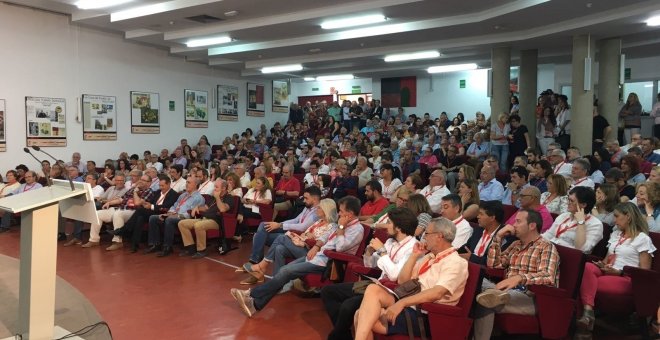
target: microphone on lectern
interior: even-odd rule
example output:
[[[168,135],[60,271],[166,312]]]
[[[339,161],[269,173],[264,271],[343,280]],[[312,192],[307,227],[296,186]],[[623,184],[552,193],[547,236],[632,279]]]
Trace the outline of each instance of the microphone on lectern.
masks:
[[[61,166],[65,175],[65,177],[69,182],[72,191],[76,190],[75,189],[73,182],[69,175],[63,162],[63,161],[57,159],[49,153],[41,149],[39,146],[34,145],[33,144],[32,149],[36,151],[39,151],[45,154],[55,161],[55,164],[57,164]]]
[[[27,153],[33,158],[40,164],[40,166],[42,165],[42,161],[37,158],[34,154],[32,154],[29,148],[26,147],[22,150],[26,153]],[[49,174],[44,173],[45,178],[46,176],[46,182],[50,188],[51,182],[49,178]]]

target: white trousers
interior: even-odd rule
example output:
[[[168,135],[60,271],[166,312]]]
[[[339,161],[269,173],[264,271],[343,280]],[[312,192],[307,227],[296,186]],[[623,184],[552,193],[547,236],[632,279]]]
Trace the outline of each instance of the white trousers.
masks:
[[[124,226],[124,225],[133,214],[135,210],[122,210],[115,208],[110,208],[106,209],[97,211],[98,216],[100,224],[92,223],[91,226],[89,241],[92,242],[100,242],[100,231],[102,223],[107,223],[112,222],[113,229],[118,229]],[[112,240],[114,242],[122,242],[121,236],[114,236]]]

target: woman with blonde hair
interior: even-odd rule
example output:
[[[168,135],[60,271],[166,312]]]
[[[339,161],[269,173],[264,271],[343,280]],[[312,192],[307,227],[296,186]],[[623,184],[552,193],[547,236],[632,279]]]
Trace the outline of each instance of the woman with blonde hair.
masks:
[[[319,208],[316,209],[317,219],[305,232],[299,235],[290,231],[277,237],[274,241],[264,259],[257,264],[246,263],[236,271],[244,271],[251,275],[251,277],[241,282],[241,284],[253,284],[263,282],[267,270],[271,263],[273,264],[273,275],[277,274],[282,266],[286,264],[286,258],[292,258],[297,259],[306,256],[310,248],[308,244],[313,244],[319,239],[327,239],[337,228],[338,213],[336,204],[334,200],[328,198],[320,201]]]
[[[420,239],[423,239],[425,231],[432,218],[432,211],[427,199],[423,195],[419,194],[413,194],[408,197],[408,201],[405,206],[411,210],[413,214],[417,216],[418,224],[417,228],[415,232],[415,236]]]
[[[461,198],[463,210],[462,215],[466,220],[475,220],[479,212],[479,203],[480,203],[478,187],[478,182],[473,179],[467,179],[459,184],[458,189],[458,194]]]
[[[540,200],[541,204],[547,208],[549,212],[558,215],[565,213],[568,207],[568,198],[567,194],[568,190],[568,186],[566,180],[562,175],[557,174],[549,175],[546,180],[548,191],[542,194]]]
[[[631,202],[619,203],[614,209],[615,222],[617,227],[611,234],[608,244],[608,251],[604,260],[592,263],[586,262],[580,290],[581,299],[584,305],[583,314],[577,321],[578,329],[588,332],[593,330],[594,320],[595,296],[600,292],[632,295],[632,285],[630,277],[622,275],[624,266],[638,267],[647,270],[651,268],[651,255],[656,250],[648,234],[648,226],[639,209]]]
[[[491,151],[491,155],[495,155],[499,160],[499,166],[502,171],[507,171],[507,162],[509,151],[508,135],[510,134],[510,126],[508,123],[508,115],[505,113],[500,113],[496,122],[491,125],[490,139]]]
[[[231,172],[229,173],[228,173],[225,179],[227,181],[228,187],[228,192],[230,195],[239,197],[239,198],[243,196],[243,191],[240,183],[240,179],[236,173],[232,172]]]
[[[660,184],[653,182],[646,182],[638,184],[636,193],[637,206],[645,219],[651,232],[660,232]]]
[[[611,226],[614,224],[614,207],[620,202],[620,198],[618,190],[614,184],[608,183],[603,183],[595,190],[596,198],[596,203],[591,213],[602,222]]]

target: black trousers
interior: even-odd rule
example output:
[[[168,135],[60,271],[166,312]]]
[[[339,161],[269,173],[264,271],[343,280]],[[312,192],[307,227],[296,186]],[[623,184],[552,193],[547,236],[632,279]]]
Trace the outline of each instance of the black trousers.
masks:
[[[335,284],[323,287],[321,291],[321,298],[334,327],[328,336],[327,340],[348,340],[353,339],[351,329],[353,325],[354,315],[359,308],[363,299],[363,295],[358,294],[354,294],[352,290],[353,282]]]
[[[139,246],[142,234],[142,226],[149,221],[149,216],[159,214],[152,210],[144,208],[138,208],[125,224],[124,228],[131,232],[131,243],[133,247]]]

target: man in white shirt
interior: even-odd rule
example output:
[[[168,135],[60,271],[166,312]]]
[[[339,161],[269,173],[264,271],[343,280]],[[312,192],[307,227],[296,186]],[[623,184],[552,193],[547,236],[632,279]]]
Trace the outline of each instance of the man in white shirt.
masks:
[[[452,242],[452,246],[457,249],[464,245],[469,239],[473,233],[473,229],[469,222],[465,220],[461,214],[462,212],[462,202],[460,196],[456,194],[450,194],[442,197],[442,216],[452,221],[456,227],[456,232],[454,240]]]
[[[199,171],[198,169],[196,176],[199,182],[201,183],[198,189],[199,193],[203,195],[213,195],[213,191],[215,190],[215,186],[213,182],[209,179],[209,174],[207,169],[200,169]]]
[[[489,165],[484,165],[481,170],[480,175],[481,182],[478,186],[480,200],[484,201],[495,200],[502,201],[504,193],[504,189],[501,183],[495,179],[496,169]],[[494,162],[490,162],[487,164],[491,164]]]
[[[155,192],[155,191],[159,190],[160,186],[159,185],[158,173],[156,169],[157,168],[152,167],[147,169],[143,172],[147,175],[151,178],[152,178],[152,182],[150,184],[150,189]]]
[[[178,193],[180,193],[184,191],[186,187],[186,181],[182,177],[183,167],[177,164],[171,166],[169,170],[169,174],[171,179],[171,188]]]
[[[149,161],[146,165],[147,168],[155,168],[158,173],[161,173],[163,169],[163,164],[158,161],[158,155],[154,153],[149,156],[150,158],[150,163]]]
[[[560,245],[580,250],[587,254],[591,253],[594,246],[602,239],[603,233],[603,225],[601,221],[590,213],[596,202],[595,194],[593,190],[586,187],[578,186],[571,190],[569,195],[567,212],[558,216],[550,229],[541,235],[547,240]]]
[[[366,157],[360,156],[357,159],[357,167],[353,171],[351,176],[358,176],[358,188],[362,188],[370,181],[374,171],[370,167],[369,169]]]
[[[251,181],[251,177],[249,173],[246,171],[245,164],[243,163],[238,163],[234,168],[234,170],[236,174],[239,178],[241,187],[246,188],[248,187]]]
[[[77,168],[79,173],[82,174],[85,172],[86,168],[85,164],[84,164],[79,160],[81,160],[81,156],[79,152],[74,152],[72,155],[72,161],[65,164],[67,168],[73,166]]]
[[[641,147],[642,140],[642,136],[638,133],[634,133],[631,137],[631,142],[628,144],[621,147],[625,154],[626,152],[627,154],[628,150],[634,147]]]
[[[589,178],[588,173],[591,165],[589,161],[583,158],[579,158],[574,160],[571,168],[571,173],[572,183],[569,190],[579,186],[587,187],[594,190],[595,186],[593,180]]]
[[[322,178],[319,174],[319,163],[316,161],[312,161],[310,164],[309,168],[309,172],[307,173],[303,179],[304,185],[305,183],[305,188],[310,186],[313,185],[319,186],[319,183],[322,182]]]
[[[451,193],[445,184],[446,180],[444,171],[440,170],[436,170],[431,173],[429,180],[429,184],[420,191],[420,194],[424,196],[427,200],[431,208],[434,213],[441,213],[442,208],[441,203],[441,198]]]
[[[570,180],[571,176],[572,164],[566,162],[566,155],[564,151],[560,149],[556,149],[549,153],[548,157],[548,161],[550,162],[553,167],[553,174],[559,174]]]

